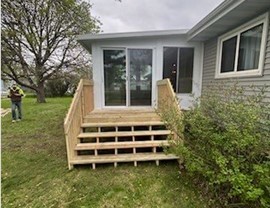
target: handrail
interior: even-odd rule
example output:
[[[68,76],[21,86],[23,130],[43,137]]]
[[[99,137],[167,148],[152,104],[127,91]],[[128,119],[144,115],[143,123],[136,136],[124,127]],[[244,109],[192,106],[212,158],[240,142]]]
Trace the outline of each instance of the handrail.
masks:
[[[75,156],[75,152],[74,149],[77,143],[77,137],[80,132],[81,125],[83,121],[84,116],[89,113],[94,109],[93,85],[93,81],[84,79],[81,79],[79,83],[71,103],[70,107],[66,116],[64,120],[64,129],[66,141],[67,152],[67,156],[69,169],[73,169],[71,168],[73,167],[70,162]]]
[[[157,106],[157,111],[158,113],[164,121],[168,129],[169,128],[173,133],[173,141],[179,141],[178,138],[182,138],[183,137],[178,134],[179,132],[179,126],[178,122],[182,115],[179,102],[169,79],[162,79],[164,80],[157,81],[158,99]]]
[[[180,112],[181,111],[180,107],[179,102],[169,79],[165,79],[157,81],[158,100],[157,105],[158,110],[160,111],[165,108],[169,108],[173,107],[176,110]]]
[[[80,106],[78,106],[79,99],[80,99],[82,91],[83,85],[83,80],[81,79],[78,85],[73,98],[67,114],[64,120],[64,126],[66,131],[68,131],[70,128],[71,123],[72,119],[74,116],[75,109],[77,106],[80,107]]]

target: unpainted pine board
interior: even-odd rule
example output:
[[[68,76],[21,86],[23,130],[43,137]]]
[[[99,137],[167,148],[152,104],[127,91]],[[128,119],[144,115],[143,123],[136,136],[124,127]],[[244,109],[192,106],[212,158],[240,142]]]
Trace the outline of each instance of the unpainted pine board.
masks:
[[[150,117],[128,117],[122,118],[124,117],[118,117],[112,118],[110,117],[98,118],[84,117],[84,123],[100,123],[102,124],[116,122],[116,123],[121,122],[151,122],[161,121],[161,118],[158,116],[152,116]]]
[[[165,160],[172,160],[180,158],[172,154],[156,153],[138,153],[136,154],[127,154],[113,155],[109,155],[89,156],[77,156],[76,159],[72,160],[71,163],[72,164],[84,164],[95,163],[93,164],[100,163],[105,163],[124,162],[142,161],[146,161]]]
[[[169,130],[155,130],[153,131],[138,131],[130,132],[132,131],[114,132],[103,132],[85,133],[80,133],[78,136],[78,138],[94,138],[98,137],[100,138],[113,137],[117,137],[134,136],[143,136],[160,135],[169,135],[173,133]]]
[[[128,148],[149,147],[154,147],[169,146],[169,144],[168,140],[158,140],[156,141],[142,141],[124,142],[113,142],[95,143],[81,143],[76,145],[75,150],[87,150],[104,149],[118,149],[123,148],[121,149]]]

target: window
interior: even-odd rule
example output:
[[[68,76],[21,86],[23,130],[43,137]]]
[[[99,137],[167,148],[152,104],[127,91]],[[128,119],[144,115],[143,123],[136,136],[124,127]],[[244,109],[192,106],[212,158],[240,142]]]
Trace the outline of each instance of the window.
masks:
[[[240,41],[239,52],[238,65],[237,70],[240,71],[247,70],[258,69],[261,42],[263,29],[263,24],[261,24],[248,30],[240,34]]]
[[[234,71],[235,59],[236,50],[237,36],[234,36],[228,40],[224,41],[222,47],[222,51],[221,68],[221,73],[230,72]]]
[[[186,48],[168,47],[164,47],[163,56],[163,78],[169,78],[171,82],[175,92],[180,93],[192,93],[192,88],[193,68],[194,52],[194,48]]]
[[[219,38],[218,45],[218,62],[217,69],[216,78],[246,76],[261,75],[263,64],[263,60],[267,35],[268,15],[264,15],[238,28],[232,32],[223,36]]]

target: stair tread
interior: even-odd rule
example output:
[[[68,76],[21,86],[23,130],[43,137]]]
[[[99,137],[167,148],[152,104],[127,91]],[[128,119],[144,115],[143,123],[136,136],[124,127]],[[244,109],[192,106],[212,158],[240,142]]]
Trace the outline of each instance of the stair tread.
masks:
[[[151,113],[135,113],[133,114],[106,114],[108,115],[104,114],[105,115],[101,114],[90,114],[85,116],[85,118],[105,118],[103,117],[108,118],[131,118],[144,117],[149,118],[147,117],[160,118],[157,114],[153,113],[149,114]]]
[[[111,117],[103,118],[90,118],[84,117],[84,120],[83,120],[86,124],[87,122],[90,123],[99,123],[116,122],[135,122],[133,121],[139,122],[156,121],[160,121],[160,118],[146,117],[148,118],[144,117],[130,118],[109,118]]]
[[[144,122],[111,122],[97,123],[99,122],[91,123],[83,123],[82,126],[83,128],[92,127],[106,127],[123,126],[147,126],[160,125],[164,125],[164,122],[160,121],[148,121]]]
[[[112,132],[98,132],[80,133],[78,136],[78,138],[87,138],[104,137],[115,137],[132,136],[143,136],[160,135],[167,135],[171,134],[171,131],[169,130],[151,130],[153,131],[147,130],[149,131],[130,131]]]
[[[106,111],[103,110],[99,111],[93,111],[90,113],[85,116],[87,116],[91,117],[92,116],[129,116],[146,115],[156,115],[158,116],[157,112],[153,111],[145,111],[141,110],[131,111],[126,110],[120,111],[122,110]]]
[[[95,109],[89,114],[87,115],[94,114],[107,114],[105,115],[112,114],[126,114],[143,113],[156,113],[156,110],[154,108],[150,107],[146,107],[134,109],[131,109],[130,107],[126,109]]]
[[[168,140],[159,140],[157,141],[143,141],[125,142],[113,142],[95,143],[81,143],[76,145],[75,150],[82,150],[99,149],[107,149],[120,148],[124,148],[143,147],[153,147],[164,146],[168,146],[169,144]]]
[[[76,156],[73,160],[69,161],[73,164],[78,164],[97,163],[103,163],[118,162],[122,162],[141,161],[162,160],[178,159],[180,157],[176,157],[178,156],[172,154],[158,153],[137,153],[135,154],[124,154],[112,155],[108,155],[88,156],[90,155],[84,156]]]

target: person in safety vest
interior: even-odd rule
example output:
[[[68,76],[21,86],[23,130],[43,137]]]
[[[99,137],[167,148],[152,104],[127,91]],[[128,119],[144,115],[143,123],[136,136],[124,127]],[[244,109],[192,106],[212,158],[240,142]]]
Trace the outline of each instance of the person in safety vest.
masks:
[[[9,92],[8,97],[9,98],[11,99],[12,117],[12,122],[21,121],[22,117],[22,103],[21,105],[22,97],[24,97],[25,96],[23,90],[20,88],[15,84],[13,84],[12,87],[9,88]],[[16,111],[17,109],[17,113]]]

